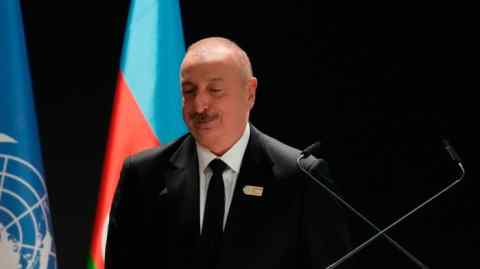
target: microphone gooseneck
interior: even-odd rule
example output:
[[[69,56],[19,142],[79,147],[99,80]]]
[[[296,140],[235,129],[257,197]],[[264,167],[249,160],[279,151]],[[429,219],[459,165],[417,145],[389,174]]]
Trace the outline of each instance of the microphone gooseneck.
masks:
[[[393,239],[386,234],[379,228],[347,202],[327,186],[320,181],[309,172],[301,165],[300,160],[309,156],[311,154],[304,154],[306,153],[310,153],[318,147],[319,143],[317,142],[309,147],[301,153],[297,159],[297,164],[300,169],[315,182],[325,189],[326,191],[350,210],[363,220],[375,230],[380,233],[376,236],[382,235],[391,243],[407,256],[415,263],[421,268],[428,269],[428,267],[412,254]],[[327,267],[328,269],[332,269],[336,267],[359,250],[354,249],[346,255]],[[330,182],[332,180],[323,175],[319,175]]]
[[[328,266],[327,269],[331,269],[335,268],[349,258],[362,249],[375,239],[382,235],[404,253],[413,261],[422,268],[428,268],[416,258],[387,235],[386,232],[408,217],[409,216],[417,211],[463,180],[466,173],[462,163],[461,159],[453,147],[449,144],[448,140],[444,139],[443,143],[452,160],[456,162],[462,172],[459,177],[443,189],[410,211],[382,230],[379,229],[345,201],[325,185],[319,181],[301,166],[300,160],[308,156],[302,153],[297,159],[297,164],[301,170],[317,183],[322,186],[326,190],[354,213],[372,226],[378,233],[333,263]],[[325,179],[329,179],[323,175],[321,175]]]

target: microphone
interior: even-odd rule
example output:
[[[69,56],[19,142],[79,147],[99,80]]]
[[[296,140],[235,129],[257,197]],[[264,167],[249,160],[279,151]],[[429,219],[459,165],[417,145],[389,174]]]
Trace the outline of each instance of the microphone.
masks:
[[[317,152],[321,145],[322,144],[318,141],[309,146],[304,150],[302,151],[301,155],[305,156],[303,157],[305,158],[311,155],[315,152]]]
[[[453,161],[454,161],[461,165],[462,162],[461,159],[453,147],[452,147],[447,139],[442,139],[442,143],[443,143],[445,148],[449,154]],[[461,166],[462,168],[464,167],[462,166]]]
[[[408,257],[416,264],[421,268],[428,269],[428,267],[412,254],[393,239],[390,237],[357,210],[332,190],[320,181],[303,167],[300,162],[301,159],[309,157],[313,153],[317,151],[320,147],[321,143],[320,142],[316,142],[303,150],[297,159],[297,164],[301,171],[303,172],[310,178],[324,189],[337,200],[341,202],[341,204],[348,208],[352,212],[363,220],[371,227],[378,232],[376,236],[382,235],[391,243]],[[335,268],[342,263],[356,252],[360,250],[354,249],[346,255],[327,267],[327,269]],[[323,178],[328,181],[333,181],[324,175],[319,175]]]
[[[422,203],[404,215],[399,218],[394,222],[373,236],[368,240],[363,243],[336,261],[328,266],[327,269],[332,269],[336,267],[342,263],[347,259],[362,249],[370,243],[381,235],[387,238],[386,232],[411,215],[426,205],[457,184],[462,181],[466,173],[460,158],[453,147],[449,144],[448,140],[444,139],[442,141],[446,150],[449,154],[453,161],[455,161],[459,167],[461,171],[461,175],[455,180],[450,184]],[[299,161],[302,157],[302,153],[297,160],[297,164],[300,165]],[[310,175],[312,178],[314,177]]]

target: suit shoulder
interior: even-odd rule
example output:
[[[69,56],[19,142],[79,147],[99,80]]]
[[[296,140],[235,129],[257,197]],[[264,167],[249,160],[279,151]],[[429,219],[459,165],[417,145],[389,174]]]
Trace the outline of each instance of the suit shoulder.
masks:
[[[298,173],[299,169],[297,163],[297,159],[300,155],[301,151],[278,140],[257,130],[260,135],[263,144],[276,168],[276,169],[279,174],[290,175]],[[323,159],[314,157],[312,155],[302,160],[302,166],[307,170],[316,170],[328,174],[328,166],[327,162]]]
[[[126,159],[125,164],[131,166],[149,166],[153,164],[158,164],[158,162],[167,161],[178,148],[184,140],[188,135],[187,133],[181,137],[167,144],[158,146],[153,148],[146,149],[130,156]]]
[[[276,139],[257,130],[261,142],[269,158],[274,165],[274,171],[279,175],[291,175],[297,172],[297,167],[296,160],[300,153],[300,150],[286,144]]]
[[[263,139],[263,142],[266,147],[271,154],[277,156],[288,159],[293,160],[300,154],[300,150],[284,143],[266,134],[262,133],[258,131]]]

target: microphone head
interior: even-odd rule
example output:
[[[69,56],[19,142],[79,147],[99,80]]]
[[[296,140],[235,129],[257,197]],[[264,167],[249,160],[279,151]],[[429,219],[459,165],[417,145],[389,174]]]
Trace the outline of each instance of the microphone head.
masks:
[[[309,146],[304,150],[303,150],[301,154],[306,158],[307,157],[313,154],[313,153],[318,151],[321,145],[322,144],[318,141]]]
[[[442,137],[442,142],[444,146],[445,147],[449,147],[450,145],[449,141],[447,139],[443,138]]]
[[[449,154],[452,160],[457,162],[460,163],[463,161],[460,158],[460,157],[453,147],[449,142],[447,139],[442,139],[442,141],[446,150]]]

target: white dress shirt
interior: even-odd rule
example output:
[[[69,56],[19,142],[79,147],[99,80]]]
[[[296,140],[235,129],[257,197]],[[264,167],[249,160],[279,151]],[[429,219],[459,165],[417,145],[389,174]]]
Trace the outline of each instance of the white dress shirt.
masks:
[[[197,154],[198,152],[200,187],[200,232],[202,231],[205,207],[207,192],[210,179],[213,173],[212,172],[208,165],[213,159],[218,158],[222,160],[227,166],[227,167],[223,173],[223,177],[225,190],[225,205],[223,227],[225,227],[236,183],[245,151],[249,140],[250,132],[250,127],[248,123],[241,137],[226,153],[221,156],[217,156],[207,149],[196,143]]]

